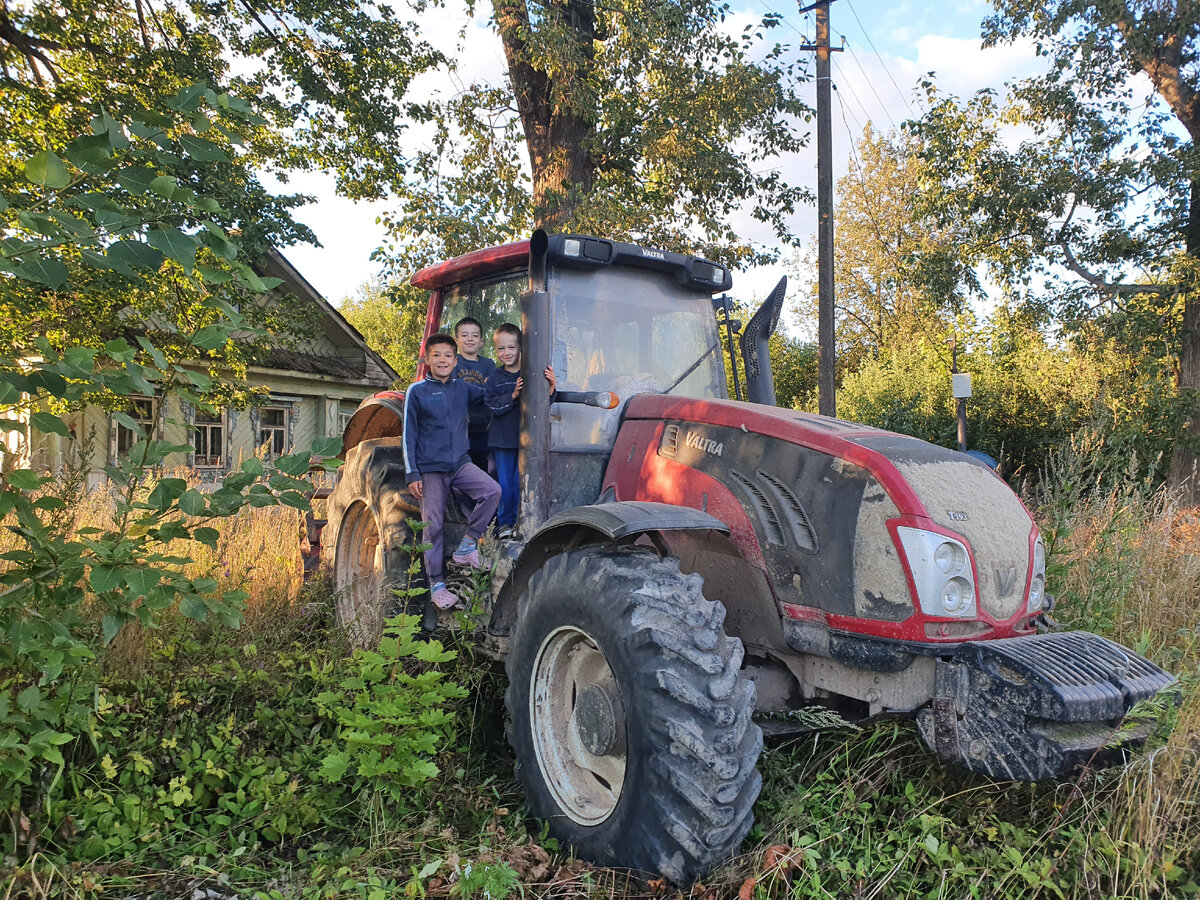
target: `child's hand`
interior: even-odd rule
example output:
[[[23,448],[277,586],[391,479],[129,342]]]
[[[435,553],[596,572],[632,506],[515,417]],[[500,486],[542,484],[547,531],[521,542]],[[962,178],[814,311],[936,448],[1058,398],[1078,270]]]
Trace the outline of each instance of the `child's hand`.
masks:
[[[552,366],[548,366],[544,369],[544,374],[549,384],[551,393],[556,392],[556,377]]]
[[[512,395],[512,399],[516,400],[518,397],[523,387],[523,378],[518,377],[514,385],[514,389]]]
[[[408,484],[409,490],[414,497],[419,500],[423,499],[423,485],[421,480],[417,480]]]

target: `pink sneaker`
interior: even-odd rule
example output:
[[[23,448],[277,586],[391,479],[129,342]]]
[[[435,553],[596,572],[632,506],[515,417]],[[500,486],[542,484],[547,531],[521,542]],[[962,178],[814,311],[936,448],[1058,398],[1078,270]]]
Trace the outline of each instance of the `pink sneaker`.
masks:
[[[441,610],[447,610],[455,607],[458,603],[459,598],[443,584],[433,587],[431,598],[434,605]]]
[[[466,566],[483,571],[487,571],[488,567],[487,563],[481,560],[477,545],[475,548],[464,554],[456,552],[450,557],[455,564]]]

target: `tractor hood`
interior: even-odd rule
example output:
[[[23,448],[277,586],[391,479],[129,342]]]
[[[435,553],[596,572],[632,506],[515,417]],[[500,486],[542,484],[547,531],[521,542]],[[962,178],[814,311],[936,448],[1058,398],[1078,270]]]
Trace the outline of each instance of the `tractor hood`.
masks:
[[[747,557],[760,559],[779,601],[799,615],[815,607],[836,617],[888,623],[879,635],[919,640],[1008,635],[1022,630],[1038,532],[1032,518],[1017,496],[994,471],[971,456],[902,435],[849,422],[771,406],[644,394],[629,399],[624,419],[631,432],[645,434],[649,422],[661,423],[655,447],[644,455],[638,493],[673,493],[679,496],[639,497],[695,505],[685,494],[699,490],[709,510],[729,524],[757,546]],[[961,539],[971,556],[967,574],[977,601],[969,624],[960,616],[945,629],[917,615],[912,542],[905,546],[898,528]],[[718,509],[721,496],[727,500],[726,517]],[[692,472],[708,477],[697,481]]]

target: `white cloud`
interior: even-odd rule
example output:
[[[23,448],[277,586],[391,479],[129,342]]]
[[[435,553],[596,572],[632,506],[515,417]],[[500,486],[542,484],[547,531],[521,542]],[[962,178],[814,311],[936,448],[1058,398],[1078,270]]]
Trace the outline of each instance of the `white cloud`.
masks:
[[[1004,82],[1032,74],[1045,66],[1037,59],[1032,41],[1026,40],[984,49],[979,38],[967,39],[928,35],[917,40],[916,65],[921,72],[934,71],[942,91],[958,94],[972,93],[984,87],[1000,87]]]

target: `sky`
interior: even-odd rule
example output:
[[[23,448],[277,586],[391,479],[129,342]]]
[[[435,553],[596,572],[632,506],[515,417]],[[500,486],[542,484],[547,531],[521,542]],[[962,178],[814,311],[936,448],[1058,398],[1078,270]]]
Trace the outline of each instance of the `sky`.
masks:
[[[941,90],[964,97],[983,87],[1002,88],[1004,82],[1039,70],[1032,48],[1029,44],[982,50],[979,25],[992,7],[982,0],[938,2],[931,0],[834,0],[830,13],[832,44],[846,49],[832,55],[833,104],[831,113],[835,180],[846,172],[852,147],[867,123],[884,132],[921,113],[917,81],[932,71]],[[384,234],[375,218],[395,205],[386,201],[356,204],[335,195],[333,177],[315,173],[294,175],[286,186],[265,179],[275,190],[311,194],[317,201],[301,209],[296,217],[312,228],[323,247],[299,245],[286,249],[287,257],[326,298],[338,304],[377,274],[379,266],[370,260],[370,253],[383,242]],[[462,83],[482,78],[499,81],[504,71],[503,49],[485,19],[491,3],[476,3],[482,15],[467,23],[458,59]],[[793,45],[812,41],[815,28],[812,13],[799,15],[799,4],[775,0],[732,0],[733,18],[745,22],[775,11],[785,18],[777,38]],[[809,148],[777,162],[790,181],[816,190],[815,122]],[[455,47],[466,20],[465,12],[454,17],[451,3],[426,25],[426,37],[442,48]],[[769,268],[735,275],[734,294],[743,299],[762,299],[781,273]],[[806,239],[816,233],[816,206],[799,208],[791,224],[795,232]],[[746,214],[731,223],[739,233],[752,240],[770,242],[772,236]],[[414,85],[414,91],[444,91],[454,87],[444,76],[426,77],[428,81]],[[815,85],[810,81],[803,88],[807,102],[815,107]]]

